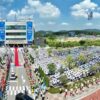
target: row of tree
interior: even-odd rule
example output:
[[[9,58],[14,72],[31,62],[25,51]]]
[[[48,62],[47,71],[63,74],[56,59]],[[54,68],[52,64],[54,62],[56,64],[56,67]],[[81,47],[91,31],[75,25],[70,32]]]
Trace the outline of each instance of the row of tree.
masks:
[[[92,45],[96,46],[100,46],[100,40],[86,40],[74,41],[70,41],[64,42],[58,41],[55,39],[46,39],[46,44],[47,44],[51,47],[69,47],[82,46],[94,46]]]
[[[49,86],[49,82],[50,80],[49,79],[44,72],[41,67],[39,67],[38,72],[40,77],[46,85],[48,87]]]
[[[60,36],[64,35],[69,36],[70,34],[70,32],[76,33],[74,34],[76,35],[80,35],[78,36],[83,35],[100,35],[100,30],[97,32],[95,29],[94,31],[92,30],[88,31],[90,30],[75,30],[71,31],[62,31],[55,32],[51,32],[47,34],[46,35],[46,36],[57,35],[62,35]]]
[[[78,66],[77,61],[78,61],[80,65],[87,63],[88,58],[83,54],[80,54],[76,59],[72,59],[74,58],[69,54],[66,58],[64,62],[64,64],[67,68],[71,69],[79,67]],[[49,65],[48,63],[49,74],[51,75],[55,74],[55,73],[57,69],[56,70],[56,65],[54,63],[50,63]],[[63,74],[65,68],[61,67],[59,70],[60,74]]]

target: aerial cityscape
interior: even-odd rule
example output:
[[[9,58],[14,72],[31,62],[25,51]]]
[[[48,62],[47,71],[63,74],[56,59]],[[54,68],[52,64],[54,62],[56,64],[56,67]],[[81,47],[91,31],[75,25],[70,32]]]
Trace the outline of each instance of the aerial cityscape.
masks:
[[[100,1],[98,0],[0,0],[0,100],[100,100]]]

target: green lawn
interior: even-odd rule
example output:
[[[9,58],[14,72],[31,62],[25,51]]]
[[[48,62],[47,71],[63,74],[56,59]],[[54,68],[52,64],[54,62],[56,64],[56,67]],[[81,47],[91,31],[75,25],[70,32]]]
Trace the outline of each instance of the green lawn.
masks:
[[[48,92],[53,93],[51,94],[60,93],[60,89],[59,88],[55,88],[53,87],[49,89]]]

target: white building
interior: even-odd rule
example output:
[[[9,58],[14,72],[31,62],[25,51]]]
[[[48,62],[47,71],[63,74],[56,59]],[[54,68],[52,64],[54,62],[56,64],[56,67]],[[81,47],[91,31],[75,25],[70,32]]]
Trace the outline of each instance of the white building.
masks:
[[[13,22],[0,21],[0,43],[3,44],[1,43],[8,44],[13,44],[11,45],[16,44],[32,44],[34,39],[34,33],[33,22],[31,21],[27,21]]]

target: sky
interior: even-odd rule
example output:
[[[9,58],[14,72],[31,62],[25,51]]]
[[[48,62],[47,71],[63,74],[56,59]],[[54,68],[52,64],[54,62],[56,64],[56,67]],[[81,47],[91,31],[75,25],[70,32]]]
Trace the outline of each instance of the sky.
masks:
[[[34,26],[36,31],[41,30],[52,31],[67,30],[71,30],[88,29],[100,29],[100,0],[0,0],[0,19],[5,19],[8,21],[15,21],[15,18],[17,21],[30,19],[33,20]],[[93,19],[89,20],[87,18],[87,14],[89,11],[93,11]]]

